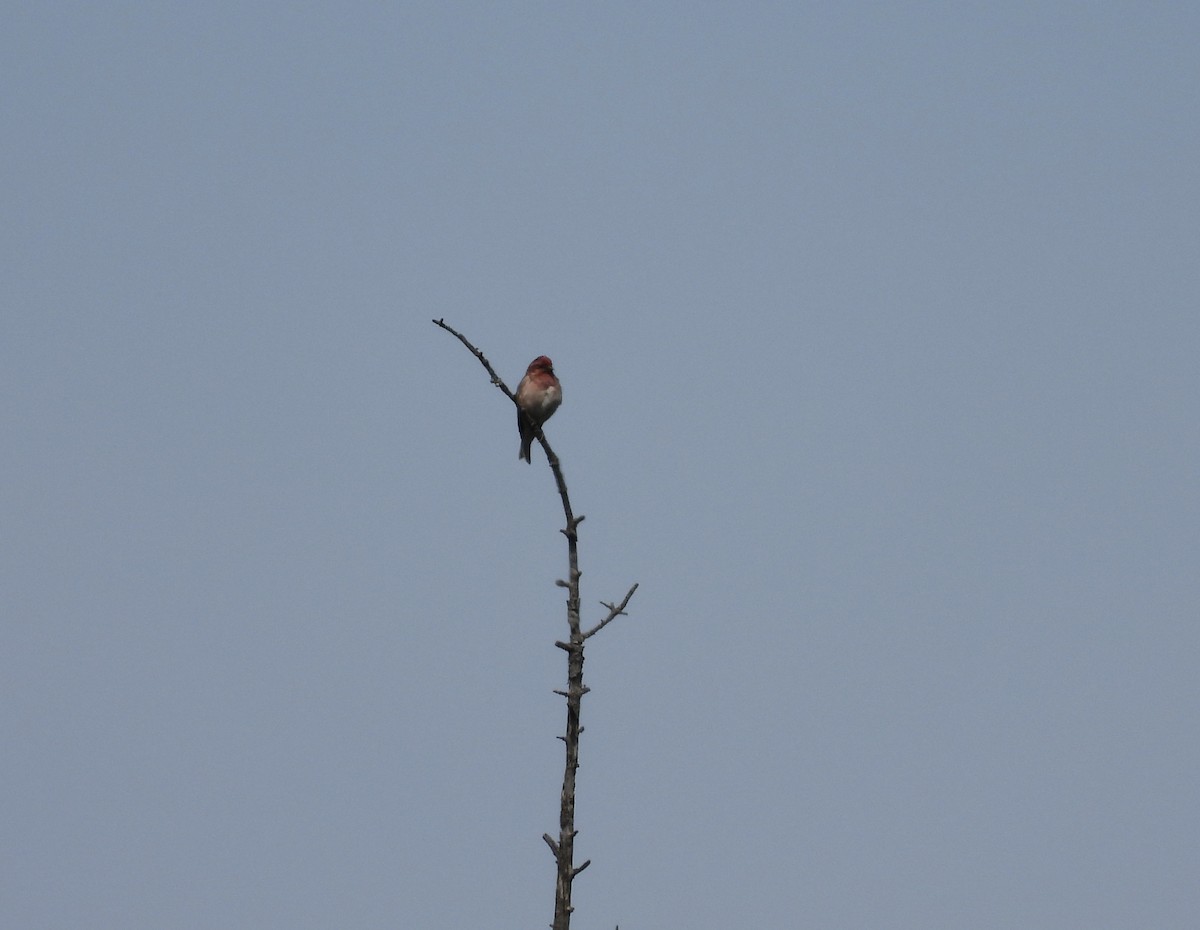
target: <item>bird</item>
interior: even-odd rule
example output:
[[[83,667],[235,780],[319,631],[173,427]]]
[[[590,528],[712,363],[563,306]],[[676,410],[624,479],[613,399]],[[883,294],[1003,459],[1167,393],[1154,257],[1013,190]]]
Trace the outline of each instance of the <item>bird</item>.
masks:
[[[551,359],[542,354],[531,362],[517,389],[515,396],[518,409],[517,417],[521,443],[519,458],[531,464],[531,445],[537,428],[542,426],[560,406],[562,399],[561,385],[554,373]]]

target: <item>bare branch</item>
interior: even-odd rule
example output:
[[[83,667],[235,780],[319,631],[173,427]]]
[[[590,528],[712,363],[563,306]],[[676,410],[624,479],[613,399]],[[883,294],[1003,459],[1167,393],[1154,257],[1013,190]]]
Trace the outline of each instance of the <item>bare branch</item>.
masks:
[[[516,401],[515,396],[496,372],[488,360],[481,351],[466,339],[463,335],[440,319],[431,320],[436,325],[453,335],[471,351],[485,368],[491,377],[492,383],[501,389],[515,405]]]
[[[618,616],[625,615],[625,608],[636,591],[639,583],[635,583],[631,588],[619,605],[613,605],[603,602],[602,605],[609,608],[609,613],[603,620],[590,630],[582,634],[582,638],[585,640],[593,636]]]
[[[566,700],[567,714],[565,734],[557,737],[565,743],[565,762],[560,804],[560,828],[557,842],[547,833],[542,836],[555,857],[557,873],[553,930],[570,930],[570,917],[574,910],[571,901],[573,879],[591,864],[589,859],[576,868],[573,864],[575,830],[574,825],[576,774],[579,767],[579,737],[585,731],[580,722],[581,700],[590,690],[583,682],[584,642],[622,613],[639,585],[633,586],[619,605],[603,604],[610,612],[598,625],[585,633],[581,630],[580,609],[580,572],[578,560],[578,528],[585,516],[574,515],[560,462],[539,426],[534,425],[534,434],[544,450],[562,502],[566,526],[561,530],[568,543],[568,580],[557,580],[555,584],[568,589],[567,614],[569,637],[554,644],[568,654],[567,688],[554,691]],[[456,330],[439,318],[432,322],[458,339],[482,364],[495,385],[516,405],[516,398],[481,351]]]

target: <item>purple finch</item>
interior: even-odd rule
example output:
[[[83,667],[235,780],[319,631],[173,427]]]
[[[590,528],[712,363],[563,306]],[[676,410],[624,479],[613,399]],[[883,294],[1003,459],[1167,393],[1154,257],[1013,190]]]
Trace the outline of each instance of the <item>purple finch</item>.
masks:
[[[531,463],[531,444],[535,436],[535,429],[545,423],[561,404],[562,395],[560,382],[554,374],[551,360],[545,356],[540,356],[531,362],[517,389],[515,396],[518,407],[518,423],[521,441],[519,458]]]

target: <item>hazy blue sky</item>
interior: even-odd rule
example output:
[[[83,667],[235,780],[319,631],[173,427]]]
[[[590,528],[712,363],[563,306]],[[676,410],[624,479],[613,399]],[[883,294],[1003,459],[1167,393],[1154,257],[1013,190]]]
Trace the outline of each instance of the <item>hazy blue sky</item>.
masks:
[[[845,930],[1195,928],[1200,898],[1200,5],[1184,3],[218,3],[12,3],[0,28],[0,470],[0,925],[21,930],[444,930],[545,927],[553,914],[553,863],[540,835],[556,829],[565,677],[562,514],[542,452],[519,464],[514,412],[469,353],[429,321],[444,316],[485,351],[512,387],[534,355],[553,357],[566,400],[547,428],[580,511],[585,621],[639,581],[631,613],[590,642],[578,811],[577,928],[637,930],[807,927]]]

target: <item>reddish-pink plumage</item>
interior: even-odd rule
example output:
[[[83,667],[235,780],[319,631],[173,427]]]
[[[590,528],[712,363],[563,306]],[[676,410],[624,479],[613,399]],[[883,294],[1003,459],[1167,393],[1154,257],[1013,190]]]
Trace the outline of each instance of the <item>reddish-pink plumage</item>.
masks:
[[[535,426],[539,427],[550,418],[562,402],[561,385],[554,373],[551,360],[544,355],[532,360],[516,391],[518,410],[518,424],[521,441],[519,458],[531,463],[531,445],[535,435]]]

